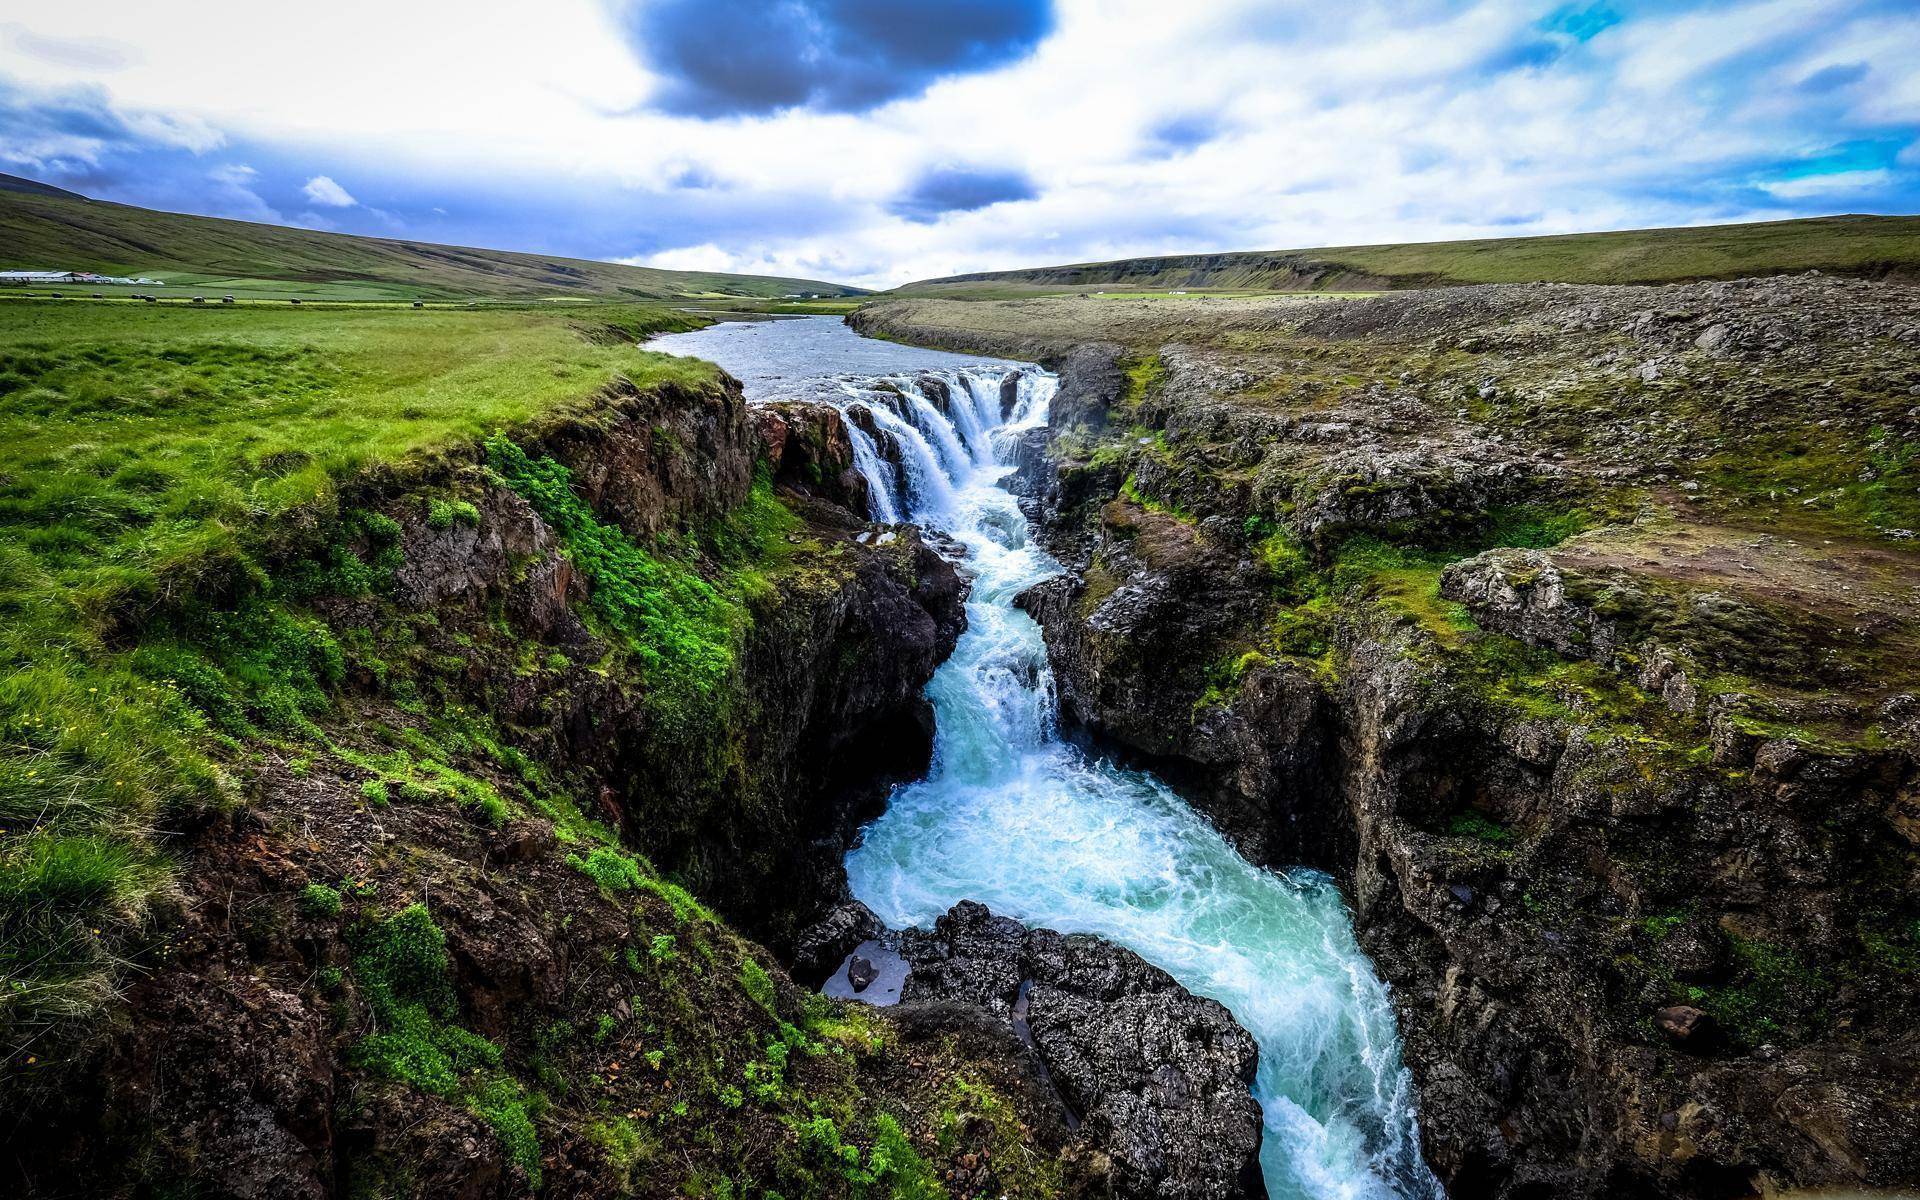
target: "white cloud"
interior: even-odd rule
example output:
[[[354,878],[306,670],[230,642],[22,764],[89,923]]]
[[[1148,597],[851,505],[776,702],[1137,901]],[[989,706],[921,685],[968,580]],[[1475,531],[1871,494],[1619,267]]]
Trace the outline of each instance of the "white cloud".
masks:
[[[1882,194],[1889,208],[1916,197],[1913,150],[1885,173],[1761,183],[1826,148],[1852,140],[1913,142],[1920,137],[1920,15],[1857,0],[1716,0],[1715,4],[1652,6],[1583,43],[1542,38],[1531,0],[1387,0],[1330,7],[1309,0],[1059,0],[1059,26],[1033,56],[984,74],[948,78],[924,94],[862,115],[794,113],[713,123],[669,118],[641,107],[651,85],[596,0],[550,0],[536,22],[508,0],[342,0],[321,13],[229,0],[127,7],[120,0],[64,0],[20,19],[44,38],[92,37],[102,27],[131,49],[126,63],[90,80],[108,88],[119,110],[170,113],[175,141],[224,129],[233,146],[270,146],[287,163],[308,152],[371,195],[375,180],[431,181],[431,199],[467,217],[462,188],[489,199],[486,212],[513,213],[512,196],[538,194],[543,225],[505,219],[464,239],[502,245],[565,246],[555,198],[632,196],[635,261],[680,267],[789,272],[878,286],[933,274],[1127,255],[1575,231],[1818,212],[1834,189],[1895,188]],[[886,210],[921,171],[945,162],[1023,173],[1036,183],[1038,198],[919,225]],[[357,229],[377,220],[326,176],[313,177],[304,204]],[[1199,113],[1222,132],[1173,156],[1152,150],[1152,130]],[[0,43],[0,78],[71,83],[74,72]],[[1795,87],[1823,64],[1867,63],[1861,86],[1813,97]],[[427,187],[380,187],[381,206],[428,237],[446,222],[386,199]],[[799,227],[793,196],[841,218],[831,235]],[[692,163],[724,189],[676,188]],[[214,46],[231,70],[187,70]],[[276,48],[298,47],[299,86]],[[347,205],[312,190],[324,181]]]
[[[718,272],[731,272],[740,270],[741,256],[726,250],[712,243],[678,248],[646,255],[632,256],[617,260],[630,265],[673,270]]]
[[[152,142],[201,154],[215,150],[226,144],[225,134],[201,117],[190,115],[166,114],[151,112],[121,113],[129,131]]]
[[[322,206],[336,208],[347,208],[356,206],[358,201],[339,184],[327,175],[319,175],[308,180],[303,189],[303,193],[310,203]]]
[[[1764,182],[1759,185],[1764,191],[1779,198],[1791,200],[1854,193],[1882,186],[1891,180],[1891,172],[1881,169],[1832,172],[1805,176],[1789,180]]]
[[[281,222],[282,216],[254,191],[259,173],[247,164],[230,163],[217,166],[210,170],[207,177],[212,184],[207,211],[215,215],[258,221]]]
[[[40,37],[19,24],[10,23],[0,26],[0,34],[22,54],[64,67],[98,71],[113,71],[125,67],[137,58],[131,47],[111,39],[99,37],[51,38]]]

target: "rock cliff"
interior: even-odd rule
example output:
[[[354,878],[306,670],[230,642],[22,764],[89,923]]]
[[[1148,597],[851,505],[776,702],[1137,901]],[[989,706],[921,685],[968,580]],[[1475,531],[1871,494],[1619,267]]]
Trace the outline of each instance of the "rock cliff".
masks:
[[[1452,1196],[1738,1196],[1794,1187],[1901,1187],[1920,1181],[1919,857],[1913,810],[1920,561],[1914,554],[1920,294],[1908,287],[1806,278],[1656,288],[1496,287],[1408,293],[1369,300],[893,302],[854,314],[862,328],[891,337],[1042,358],[1063,370],[1062,399],[1044,441],[1022,446],[1015,480],[1069,572],[1022,597],[1044,629],[1066,716],[1120,752],[1150,759],[1257,860],[1324,866],[1345,882],[1362,940],[1391,984],[1421,1096],[1424,1146]]]

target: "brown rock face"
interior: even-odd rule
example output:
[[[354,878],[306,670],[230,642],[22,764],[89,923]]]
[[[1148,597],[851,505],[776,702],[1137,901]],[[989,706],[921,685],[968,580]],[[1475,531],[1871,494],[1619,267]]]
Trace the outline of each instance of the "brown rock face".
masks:
[[[562,457],[586,492],[635,536],[718,515],[745,500],[760,447],[778,448],[767,469],[821,536],[843,547],[829,572],[808,572],[757,600],[740,651],[738,710],[756,715],[738,730],[741,776],[717,782],[695,775],[696,764],[650,750],[648,709],[637,690],[584,669],[537,688],[508,665],[473,661],[469,673],[474,703],[527,733],[544,757],[592,777],[607,811],[661,867],[685,876],[707,897],[781,945],[838,892],[838,854],[890,780],[918,773],[931,749],[931,711],[919,692],[964,628],[964,586],[950,564],[909,533],[878,549],[854,543],[864,521],[842,505],[865,502],[864,487],[842,486],[841,474],[859,480],[837,412],[824,406],[790,404],[751,413],[732,386],[705,393],[630,397],[622,419],[555,433],[529,448]],[[589,663],[606,651],[575,611],[589,593],[548,527],[523,499],[502,487],[483,492],[479,522],[430,528],[416,506],[396,506],[405,561],[395,576],[395,600],[404,607],[437,612],[444,626],[479,620],[499,605],[524,640]],[[761,880],[769,873],[799,880],[796,888],[767,889]],[[742,806],[743,789],[769,802]],[[351,605],[339,613],[343,624],[360,618]]]
[[[752,406],[751,412],[774,482],[787,489],[821,498],[863,518],[871,513],[867,481],[854,466],[852,445],[839,412],[827,405],[798,402],[779,402]]]

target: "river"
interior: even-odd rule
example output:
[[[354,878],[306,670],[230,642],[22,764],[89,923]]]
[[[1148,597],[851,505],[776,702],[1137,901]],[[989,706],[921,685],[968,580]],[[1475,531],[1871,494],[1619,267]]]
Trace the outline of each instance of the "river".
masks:
[[[927,689],[936,714],[934,761],[926,778],[897,788],[845,863],[853,893],[892,927],[927,926],[959,900],[972,899],[1033,926],[1097,934],[1127,947],[1230,1010],[1261,1047],[1255,1091],[1266,1121],[1261,1163],[1273,1198],[1438,1198],[1442,1191],[1421,1158],[1410,1076],[1402,1061],[1388,992],[1357,945],[1342,897],[1330,878],[1311,870],[1272,871],[1252,865],[1163,782],[1062,740],[1040,628],[1012,603],[1017,594],[1062,568],[1028,538],[1027,522],[1002,481],[1001,452],[1016,432],[1043,423],[1057,381],[1034,365],[913,348],[861,337],[831,317],[731,323],[655,339],[648,348],[713,360],[743,381],[749,399],[810,398],[834,404],[877,435],[854,429],[857,464],[869,479],[880,518],[945,530],[966,549],[968,628]],[[899,445],[898,468],[881,452],[888,437]]]

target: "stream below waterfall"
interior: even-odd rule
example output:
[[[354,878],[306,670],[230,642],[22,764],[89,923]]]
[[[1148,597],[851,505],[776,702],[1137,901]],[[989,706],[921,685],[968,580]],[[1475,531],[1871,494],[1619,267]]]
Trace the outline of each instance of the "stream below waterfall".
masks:
[[[910,522],[949,533],[967,552],[960,569],[971,579],[967,631],[927,688],[936,716],[935,753],[928,777],[897,788],[845,863],[853,893],[892,927],[928,926],[956,902],[969,898],[1032,926],[1101,935],[1157,964],[1194,992],[1221,1001],[1256,1039],[1261,1051],[1255,1091],[1267,1125],[1261,1159],[1271,1197],[1439,1197],[1442,1191],[1421,1158],[1409,1071],[1403,1066],[1388,993],[1357,944],[1341,894],[1328,877],[1306,869],[1277,872],[1254,866],[1152,773],[1122,767],[1061,738],[1041,630],[1012,600],[1062,568],[1028,538],[1027,521],[1003,480],[1002,452],[1018,432],[1044,423],[1057,380],[1034,365],[920,349],[861,337],[832,317],[768,322],[731,322],[654,339],[647,348],[712,360],[742,380],[749,400],[812,399],[832,404],[846,414],[858,465],[872,487],[876,520]]]

